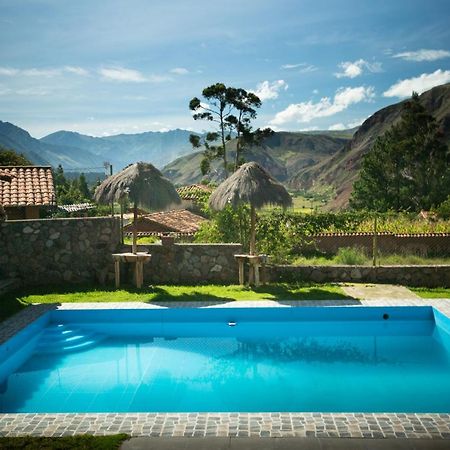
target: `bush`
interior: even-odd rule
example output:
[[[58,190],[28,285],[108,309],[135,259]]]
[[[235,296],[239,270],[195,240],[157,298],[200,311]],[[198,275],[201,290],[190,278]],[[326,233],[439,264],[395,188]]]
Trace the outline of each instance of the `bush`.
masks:
[[[337,254],[335,260],[338,264],[351,265],[362,265],[367,262],[367,257],[362,249],[358,248],[344,247],[339,249]]]

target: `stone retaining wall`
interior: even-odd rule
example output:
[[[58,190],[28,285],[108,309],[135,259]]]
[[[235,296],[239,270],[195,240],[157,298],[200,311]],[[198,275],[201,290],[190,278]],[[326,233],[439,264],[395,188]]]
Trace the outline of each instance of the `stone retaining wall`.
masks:
[[[92,282],[103,282],[113,279],[114,269],[111,254],[119,248],[120,242],[120,224],[118,219],[103,218],[81,218],[8,221],[0,224],[0,278],[14,278],[19,279],[20,283],[28,285]]]
[[[450,287],[450,265],[428,266],[380,266],[376,267],[368,266],[297,266],[280,265],[271,267],[269,271],[271,281],[286,281],[331,282],[359,282],[400,284],[410,286],[439,287]]]

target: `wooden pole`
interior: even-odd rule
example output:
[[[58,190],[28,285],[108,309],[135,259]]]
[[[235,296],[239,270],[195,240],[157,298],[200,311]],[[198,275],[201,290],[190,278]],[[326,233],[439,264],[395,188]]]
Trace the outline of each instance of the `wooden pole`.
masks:
[[[111,200],[111,217],[114,217],[114,200]],[[114,175],[113,174],[113,168],[112,164],[109,164],[110,172],[110,176]]]
[[[251,220],[250,241],[250,255],[255,255],[256,253],[256,212],[255,208],[252,204],[251,207]]]
[[[123,230],[124,222],[124,204],[122,198],[120,201],[120,221],[121,239],[121,243],[123,246],[124,242]]]
[[[377,218],[376,214],[374,218],[373,231],[373,246],[372,250],[373,256],[373,266],[375,267],[377,264]]]
[[[133,229],[133,234],[132,251],[135,255],[137,252],[137,215],[138,217],[137,210],[137,205],[135,201],[134,206],[133,214],[134,212]]]

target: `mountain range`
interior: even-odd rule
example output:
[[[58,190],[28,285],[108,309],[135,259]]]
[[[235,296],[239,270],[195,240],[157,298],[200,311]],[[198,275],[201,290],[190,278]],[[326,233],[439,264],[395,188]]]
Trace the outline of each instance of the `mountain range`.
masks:
[[[94,137],[67,131],[59,131],[39,139],[34,138],[26,131],[8,122],[0,122],[0,146],[22,153],[35,164],[43,164],[55,166],[61,164],[66,171],[92,171],[101,169],[105,161],[111,162],[116,172],[130,163],[141,160],[151,162],[156,166],[161,168],[177,157],[193,152],[189,139],[190,131],[177,129],[166,132],[148,132],[137,134],[123,134],[105,137]]]
[[[355,129],[340,131],[318,131],[303,133],[277,132],[260,146],[249,150],[245,155],[245,159],[256,161],[263,165],[268,171],[294,191],[322,191],[332,189],[335,194],[333,199],[327,206],[332,209],[340,209],[347,206],[354,182],[358,176],[363,156],[369,151],[377,138],[382,135],[394,124],[400,120],[403,106],[406,100],[379,110],[363,122],[361,126]],[[429,113],[436,119],[444,142],[450,145],[450,83],[433,88],[420,95],[420,101]],[[198,168],[202,154],[190,154],[172,162],[164,168],[164,172],[173,182],[182,184],[199,181],[202,177]],[[220,166],[217,162],[213,167],[213,181],[220,177]],[[231,159],[233,156],[233,143],[230,142],[229,151]]]
[[[330,205],[334,210],[347,206],[353,183],[357,179],[363,156],[369,151],[376,139],[400,119],[404,102],[400,102],[377,111],[357,129],[339,131],[289,132],[276,132],[257,146],[247,149],[244,155],[245,159],[259,162],[274,176],[293,190],[306,190],[319,191],[332,188],[336,195]],[[151,162],[161,169],[165,175],[178,185],[198,182],[203,178],[199,168],[202,157],[202,152],[193,152],[189,140],[190,131],[177,129],[165,132],[150,132],[102,137],[94,137],[61,130],[37,140],[26,131],[10,123],[0,121],[0,146],[21,152],[36,164],[62,165],[66,171],[100,171],[105,160],[112,163],[116,172],[131,162],[142,160]],[[420,95],[420,100],[427,110],[437,120],[444,142],[450,144],[450,83],[434,88]],[[209,179],[219,182],[223,177],[220,161],[214,161]],[[227,145],[229,160],[234,160],[235,144],[232,139]]]

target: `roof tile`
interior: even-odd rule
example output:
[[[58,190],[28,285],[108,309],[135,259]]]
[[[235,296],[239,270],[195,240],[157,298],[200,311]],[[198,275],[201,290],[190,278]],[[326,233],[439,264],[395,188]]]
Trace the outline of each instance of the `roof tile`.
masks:
[[[23,206],[40,206],[53,205],[56,203],[55,196],[55,192],[51,167],[47,166],[0,166],[0,204],[6,207]]]

